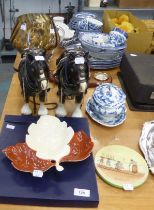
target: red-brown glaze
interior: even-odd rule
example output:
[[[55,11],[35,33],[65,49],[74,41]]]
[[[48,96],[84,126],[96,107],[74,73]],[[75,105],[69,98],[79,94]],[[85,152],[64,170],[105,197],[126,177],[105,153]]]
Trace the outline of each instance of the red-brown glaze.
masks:
[[[69,144],[70,146],[70,151],[69,155],[66,156],[62,158],[63,159],[59,162],[68,162],[66,161],[72,162],[81,161],[87,158],[90,154],[94,145],[94,144],[91,139],[92,138],[88,137],[84,131],[79,131],[75,133],[72,139]]]
[[[45,160],[41,159],[36,156],[36,151],[35,151],[28,147],[26,143],[19,143],[14,146],[9,146],[2,150],[2,151],[7,157],[9,159],[12,161],[12,164],[17,170],[25,172],[32,172],[35,170],[41,170],[44,172],[51,168],[51,167],[55,166],[55,162],[52,162],[52,160]],[[90,154],[94,145],[90,138],[83,131],[79,131],[74,134],[74,135],[72,139],[69,144],[70,146],[70,154],[62,158],[60,162],[75,162],[85,160]]]
[[[41,170],[44,172],[51,168],[51,167],[55,165],[55,163],[53,163],[49,160],[43,160],[39,158],[36,156],[36,152],[28,147],[26,143],[19,143],[14,146],[10,146],[2,150],[3,153],[12,161],[12,165],[18,170],[26,172],[32,172],[35,170]]]

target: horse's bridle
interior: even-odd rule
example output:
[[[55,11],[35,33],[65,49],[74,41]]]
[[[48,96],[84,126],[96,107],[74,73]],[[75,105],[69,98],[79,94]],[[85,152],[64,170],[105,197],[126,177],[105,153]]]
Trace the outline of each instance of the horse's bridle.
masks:
[[[25,91],[26,87],[30,90],[32,95],[40,94],[39,93],[43,90],[39,90],[39,85],[36,85],[35,83],[35,87],[33,81],[31,81],[31,78],[30,80],[29,75],[27,71],[27,66],[26,61],[27,57],[25,55],[22,60],[23,64],[23,71],[22,76],[23,86],[22,84],[23,88],[23,91]],[[43,70],[40,70],[39,79],[36,81],[39,83],[45,80],[46,80],[45,74]],[[34,64],[36,62],[35,60],[31,62],[30,65]],[[42,76],[44,73],[44,77],[41,78],[41,74]]]
[[[59,60],[58,65],[58,71],[57,75],[59,76],[59,81],[61,85],[64,90],[68,90],[66,91],[71,94],[75,93],[78,89],[80,84],[88,81],[89,77],[88,71],[86,76],[85,68],[89,68],[88,67],[87,60],[86,63],[87,66],[85,67],[84,64],[74,64],[74,59],[70,60],[66,53],[66,55]],[[78,81],[75,81],[75,83],[70,83],[69,79],[68,78],[68,63],[71,63],[72,61],[72,65],[76,65],[76,68],[80,68],[75,70],[80,72],[79,79]],[[80,56],[79,54],[78,56]],[[83,77],[85,78],[82,78]]]

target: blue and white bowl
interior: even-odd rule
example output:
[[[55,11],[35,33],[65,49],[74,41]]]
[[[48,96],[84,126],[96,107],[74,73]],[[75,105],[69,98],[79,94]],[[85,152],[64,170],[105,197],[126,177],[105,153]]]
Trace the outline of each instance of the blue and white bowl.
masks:
[[[124,120],[126,116],[126,111],[125,102],[126,97],[121,88],[117,87],[117,86],[110,83],[105,83],[103,84],[98,86],[95,90],[92,96],[88,101],[86,107],[87,112],[89,113],[92,118],[99,120],[104,123],[111,123],[118,122],[121,120],[119,119]]]
[[[118,32],[123,35],[127,40],[128,36],[128,33],[121,29],[117,27],[116,27],[111,30],[117,32]]]
[[[109,108],[111,107],[104,107],[104,108],[93,100],[93,98],[92,98],[90,99],[89,99],[88,103],[87,103],[91,111],[100,119],[106,121],[106,122],[118,117],[122,112],[126,112],[126,109],[125,104],[122,104],[117,107],[113,108],[114,107]]]
[[[93,32],[80,32],[78,35],[78,37],[80,41],[83,46],[84,47],[88,50],[94,52],[103,52],[107,50],[110,51],[118,51],[126,48],[125,42],[124,45],[115,46],[115,43],[111,43],[109,34]]]
[[[115,31],[111,31],[109,34],[109,38],[111,43],[116,47],[122,46],[125,45],[126,39],[124,36]]]
[[[102,27],[103,23],[100,21],[94,18],[90,17],[87,17],[83,19],[78,22],[78,26],[77,29],[78,31],[91,32],[100,32],[102,31]]]
[[[73,18],[79,19],[83,19],[87,17],[97,18],[97,15],[89,12],[77,12],[79,13],[75,13],[73,16]]]
[[[95,90],[93,96],[94,99],[100,106],[105,107],[115,107],[125,103],[126,97],[125,93],[122,90],[122,89],[115,85],[111,83],[106,83],[99,85]]]
[[[94,121],[104,126],[109,127],[113,127],[117,126],[121,124],[125,121],[126,117],[126,111],[124,111],[116,117],[113,118],[106,121],[104,119],[100,119],[100,116],[96,114],[90,109],[89,104],[90,103],[87,103],[86,108],[86,110],[87,112]]]
[[[69,23],[69,27],[72,29],[77,30],[78,29],[78,25],[79,21],[83,20],[83,19],[91,17],[92,18],[97,18],[97,16],[95,14],[87,12],[81,12],[74,14],[72,18]]]
[[[109,38],[110,42],[116,46],[117,47],[125,45],[126,41],[128,37],[128,34],[124,31],[118,28],[114,28],[109,34]]]

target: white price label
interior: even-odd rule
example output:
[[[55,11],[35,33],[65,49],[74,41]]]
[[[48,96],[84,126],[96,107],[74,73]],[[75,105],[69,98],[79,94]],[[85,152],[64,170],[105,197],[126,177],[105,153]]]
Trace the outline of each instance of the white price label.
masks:
[[[35,56],[35,60],[40,61],[44,61],[45,60],[44,56]]]
[[[42,178],[43,176],[43,171],[39,170],[34,170],[33,172],[33,176],[36,177]]]
[[[86,197],[90,197],[90,190],[84,189],[74,188],[74,195],[77,196]]]
[[[55,34],[55,30],[50,28],[50,32],[51,34]]]
[[[75,64],[84,64],[85,60],[84,57],[76,57],[75,60]]]
[[[127,191],[133,191],[134,189],[134,188],[133,184],[129,183],[125,183],[124,185],[123,183],[123,189]]]
[[[14,130],[15,128],[15,126],[13,125],[7,124],[6,127],[7,129],[11,129]]]
[[[138,55],[136,54],[129,54],[134,57]]]
[[[25,23],[21,25],[20,29],[25,31],[27,29],[26,24],[27,23]]]

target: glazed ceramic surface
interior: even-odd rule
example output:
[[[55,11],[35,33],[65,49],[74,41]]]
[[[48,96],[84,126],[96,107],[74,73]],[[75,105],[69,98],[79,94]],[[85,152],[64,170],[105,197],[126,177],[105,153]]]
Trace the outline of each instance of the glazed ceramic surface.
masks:
[[[109,34],[92,32],[79,32],[78,37],[84,49],[85,48],[88,52],[89,50],[89,65],[91,69],[109,69],[113,68],[118,67],[120,66],[121,60],[125,50],[126,46],[126,37],[123,32],[118,31],[115,27]]]
[[[102,50],[104,48],[113,48],[114,46],[114,44],[111,44],[109,41],[109,35],[104,33],[88,32],[80,32],[78,36],[79,39],[84,46],[90,49],[92,50],[90,51],[94,51],[98,52]]]
[[[110,83],[104,83],[106,84],[102,84],[97,87],[94,92],[93,96],[94,100],[102,106],[102,107],[107,106],[112,107],[119,106],[121,104],[125,103],[126,96],[122,90],[122,89],[115,85]]]
[[[126,37],[122,34],[116,31],[111,31],[109,34],[109,38],[111,43],[115,45],[115,47],[122,46],[124,45],[126,41]]]
[[[71,20],[70,21],[69,25],[71,29],[77,30],[78,29],[78,25],[79,21],[83,20],[83,19],[91,17],[89,18],[95,18],[96,20],[97,16],[96,15],[91,13],[85,12],[80,12],[75,14],[74,14]]]
[[[87,47],[93,51],[99,52],[107,49],[110,50],[117,50],[124,49],[126,47],[125,43],[121,44],[119,45],[121,46],[115,46],[115,44],[110,42],[110,38],[109,34],[102,33],[90,32],[80,32],[78,36],[79,39],[83,45]]]
[[[36,155],[36,151],[35,151],[28,147],[29,146],[25,143],[19,143],[15,145],[7,147],[8,148],[3,149],[3,153],[7,156],[7,158],[11,160],[12,162],[13,167],[17,169],[18,170],[25,172],[31,172],[31,173],[35,170],[40,170],[44,172],[50,169],[51,167],[56,166],[56,162],[52,160],[45,160],[37,157]],[[70,151],[68,155],[64,156],[60,159],[60,163],[65,162],[73,162],[82,161],[89,157],[90,154],[94,145],[91,139],[82,131],[79,131],[75,133],[73,137],[69,143],[70,149]]]
[[[59,23],[64,23],[64,17],[60,16],[57,16],[53,17],[53,19],[54,23],[61,22]]]
[[[86,108],[86,110],[90,117],[96,122],[103,126],[108,127],[115,127],[121,125],[126,119],[126,110],[124,110],[118,115],[115,116],[117,117],[108,118],[104,119],[102,116],[102,114],[95,112],[97,111],[92,111],[89,105],[89,103],[87,103]]]
[[[100,81],[106,81],[109,77],[110,76],[106,73],[99,72],[94,74],[94,78]]]
[[[128,36],[127,32],[126,32],[123,30],[117,27],[116,27],[111,30],[114,31],[115,31],[122,35],[123,35],[127,40]]]
[[[97,32],[102,31],[102,24],[103,26],[102,22],[94,18],[90,17],[87,17],[83,19],[78,22],[77,30],[80,31],[86,31],[84,32],[88,31],[88,32],[90,31],[95,32],[93,31]]]
[[[150,122],[145,122],[143,127],[139,142],[140,147],[144,155],[150,170],[154,175],[154,121],[148,121]]]
[[[68,145],[74,134],[74,132],[72,128],[71,127],[67,127],[67,125],[65,121],[62,122],[57,118],[53,116],[45,115],[47,116],[41,116],[39,120],[38,120],[36,124],[34,123],[31,124],[28,129],[28,133],[26,136],[26,142],[28,146],[32,149],[36,151],[36,156],[43,159],[50,160],[54,160],[58,162],[62,157],[70,153],[70,148]]]
[[[135,188],[143,184],[146,180],[148,176],[149,172],[147,165],[145,161],[142,156],[138,153],[136,151],[124,146],[118,145],[112,145],[104,147],[98,151],[95,157],[95,165],[97,172],[100,176],[100,177],[113,186],[120,188],[125,189],[125,186],[128,184],[132,186],[132,188]]]
[[[118,87],[110,83],[103,83],[97,87],[94,92],[92,96],[88,101],[86,105],[86,109],[87,113],[91,116],[91,118],[100,124],[105,126],[112,127],[122,124],[125,120],[126,118],[126,112],[125,101],[126,97],[121,88]]]
[[[116,107],[103,107],[94,101],[92,97],[87,103],[87,105],[94,114],[95,112],[95,114],[98,118],[103,120],[107,122],[108,121],[112,120],[113,119],[118,117],[116,116],[119,116],[122,112],[126,112],[125,104],[122,104]]]
[[[56,20],[55,25],[58,30],[58,32],[60,36],[60,41],[64,40],[65,39],[69,39],[73,38],[73,37],[75,33],[75,31],[70,29],[69,28],[65,23],[58,21],[57,22]]]
[[[35,170],[40,170],[44,172],[51,168],[51,167],[55,165],[54,163],[53,163],[49,160],[45,160],[41,159],[36,156],[36,151],[33,150],[28,147],[26,143],[19,143],[14,146],[10,146],[4,149],[3,150],[3,154],[4,152],[7,157],[7,158],[11,160],[12,162],[13,167],[20,171],[28,172],[32,172],[31,173]]]
[[[98,18],[97,17],[95,14],[87,12],[79,12],[75,14],[74,13],[73,18],[82,19],[84,19],[86,17]]]

